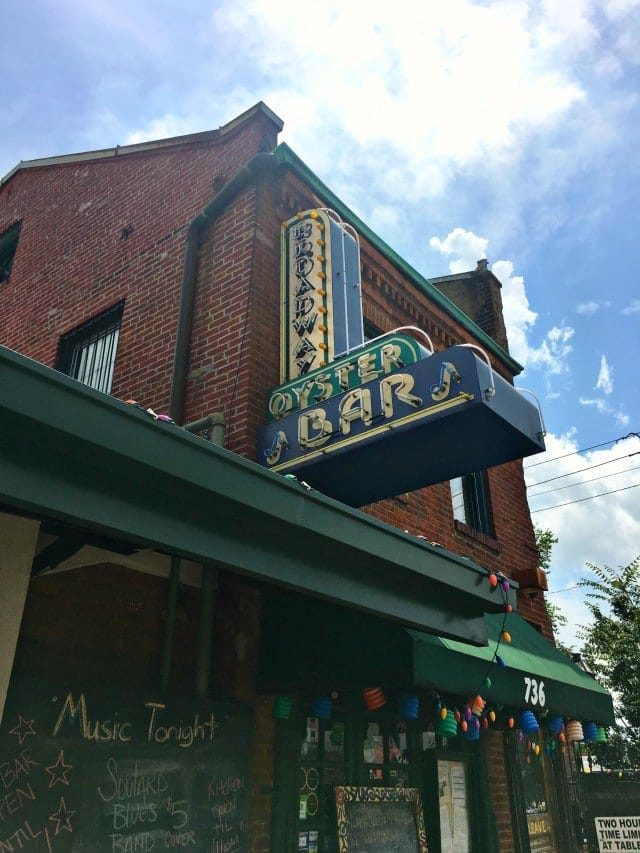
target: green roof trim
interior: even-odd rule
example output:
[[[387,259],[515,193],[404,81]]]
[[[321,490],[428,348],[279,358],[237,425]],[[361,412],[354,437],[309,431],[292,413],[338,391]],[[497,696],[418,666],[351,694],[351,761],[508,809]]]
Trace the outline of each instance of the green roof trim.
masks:
[[[301,485],[173,425],[154,421],[148,414],[0,346],[0,471],[0,508],[61,522],[73,529],[215,565],[274,584],[363,610],[405,625],[480,644],[487,641],[482,611],[499,612],[502,601],[486,581],[487,571],[477,564],[430,544]]]
[[[316,194],[323,198],[344,220],[348,222],[420,290],[464,328],[484,347],[509,368],[514,376],[522,372],[524,368],[503,349],[468,316],[430,282],[398,254],[367,225],[314,173],[286,143],[280,143],[274,150],[275,156],[310,186]]]

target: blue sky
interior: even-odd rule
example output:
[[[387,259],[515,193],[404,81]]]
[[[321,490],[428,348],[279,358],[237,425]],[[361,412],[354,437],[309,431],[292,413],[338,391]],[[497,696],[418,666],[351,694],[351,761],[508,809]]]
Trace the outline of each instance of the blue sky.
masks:
[[[588,561],[617,566],[640,555],[640,487],[640,471],[633,472],[640,440],[632,439],[580,455],[575,452],[640,430],[638,383],[640,299],[639,270],[640,106],[640,0],[506,0],[502,1],[438,0],[424,4],[368,2],[281,5],[270,2],[149,2],[37,0],[6,12],[0,70],[4,88],[0,175],[20,161],[215,128],[262,99],[286,122],[281,138],[398,252],[428,277],[471,268],[485,255],[502,283],[511,353],[527,368],[519,383],[540,396],[549,433],[547,460],[532,459],[529,482],[552,481],[530,489],[533,519],[559,536],[550,581],[555,597],[574,625],[586,619],[576,584]],[[565,476],[583,467],[591,470],[572,478]],[[605,490],[616,494],[581,501]]]

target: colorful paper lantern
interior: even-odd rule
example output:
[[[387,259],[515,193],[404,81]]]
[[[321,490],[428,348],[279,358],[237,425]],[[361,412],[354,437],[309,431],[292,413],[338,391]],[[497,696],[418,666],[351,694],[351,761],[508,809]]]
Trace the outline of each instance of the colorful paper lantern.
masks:
[[[511,643],[511,639],[512,639],[510,634],[508,631],[504,630],[501,635],[502,641],[508,644]]]
[[[504,669],[506,665],[504,661],[501,656],[497,655],[496,656],[495,660],[498,667],[499,668]]]
[[[400,697],[398,709],[399,716],[404,719],[418,719],[420,702],[418,697],[414,695],[406,695]]]
[[[596,735],[594,739],[596,743],[603,743],[607,741],[607,737],[606,730],[602,725],[597,727]]]
[[[332,710],[332,699],[328,696],[319,696],[314,699],[312,705],[314,716],[320,719],[327,720],[331,718]]]
[[[458,731],[458,727],[453,712],[449,710],[444,719],[440,718],[436,720],[435,727],[435,731],[437,735],[450,739],[456,737]]]
[[[491,587],[496,587],[498,583],[498,579],[496,575],[494,573],[490,573],[488,577],[489,582]]]
[[[576,742],[584,741],[584,734],[582,726],[580,722],[575,720],[571,720],[565,725],[566,738],[569,743]]]
[[[585,741],[595,741],[597,734],[597,727],[595,723],[591,722],[584,722],[583,725],[583,733]]]
[[[283,720],[289,719],[291,712],[293,702],[289,697],[283,696],[278,696],[275,700],[272,713],[275,718]]]
[[[550,716],[546,722],[546,727],[549,732],[553,735],[555,735],[562,731],[564,724],[562,716]]]
[[[464,731],[464,736],[466,740],[471,741],[475,741],[479,740],[480,734],[480,721],[477,719],[473,719],[469,721],[466,731]]]
[[[378,687],[374,688],[364,688],[362,691],[363,699],[368,710],[375,710],[381,708],[386,704],[387,700],[381,688]]]
[[[483,712],[486,705],[486,702],[481,695],[476,695],[472,701],[471,710],[472,714],[476,716],[480,716]]]
[[[533,734],[539,730],[539,724],[533,712],[525,708],[519,715],[519,726],[522,731],[527,734]]]

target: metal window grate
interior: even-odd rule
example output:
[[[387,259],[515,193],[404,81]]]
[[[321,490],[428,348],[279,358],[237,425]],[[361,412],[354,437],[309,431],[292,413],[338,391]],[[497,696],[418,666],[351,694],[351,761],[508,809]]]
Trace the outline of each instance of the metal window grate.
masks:
[[[113,377],[123,305],[119,303],[108,311],[94,318],[82,326],[61,338],[59,350],[58,369],[89,386],[104,393],[110,393]]]

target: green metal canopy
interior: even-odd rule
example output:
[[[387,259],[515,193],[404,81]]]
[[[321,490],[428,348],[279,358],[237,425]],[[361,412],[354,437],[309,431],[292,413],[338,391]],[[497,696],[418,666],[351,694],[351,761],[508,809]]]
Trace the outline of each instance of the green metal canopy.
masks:
[[[611,697],[604,688],[514,612],[506,617],[506,627],[513,638],[510,644],[500,642],[498,653],[505,663],[504,670],[493,662],[505,619],[505,614],[484,615],[489,645],[481,648],[389,624],[362,614],[316,602],[304,603],[296,596],[273,593],[264,596],[261,655],[259,677],[261,689],[266,692],[304,687],[311,689],[351,689],[380,684],[389,688],[422,688],[465,699],[478,692],[489,702],[517,709],[527,707],[538,713],[545,712],[609,725],[615,722]],[[490,689],[483,686],[487,675],[491,681]]]
[[[254,578],[368,612],[403,625],[481,644],[487,641],[482,612],[501,610],[501,596],[489,586],[484,568],[288,480],[172,424],[156,422],[150,415],[0,346],[0,508],[64,526],[71,536],[95,535],[136,548],[150,548],[241,573]]]

